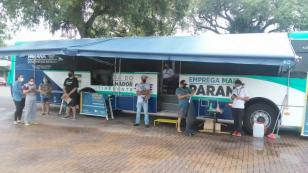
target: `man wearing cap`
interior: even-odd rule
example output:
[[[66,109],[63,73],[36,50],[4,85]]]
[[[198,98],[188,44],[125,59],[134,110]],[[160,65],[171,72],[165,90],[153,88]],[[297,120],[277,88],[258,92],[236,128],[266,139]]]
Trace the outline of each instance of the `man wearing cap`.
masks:
[[[143,107],[144,115],[144,119],[145,127],[148,128],[149,126],[149,121],[148,106],[148,102],[150,98],[151,91],[150,84],[147,83],[148,76],[144,75],[141,76],[141,81],[140,83],[136,85],[137,101],[137,111],[136,118],[134,126],[139,126],[140,124],[140,118],[141,110]]]
[[[243,120],[244,116],[245,102],[249,100],[249,97],[247,92],[245,88],[244,89],[244,85],[241,80],[237,79],[235,82],[235,86],[231,96],[232,102],[232,113],[234,120],[234,132],[231,134],[234,136],[238,136],[238,137],[242,136],[242,130]]]
[[[188,115],[189,103],[189,99],[194,95],[195,91],[194,91],[188,87],[187,88],[187,84],[185,80],[181,80],[180,83],[180,87],[176,89],[176,93],[178,100],[179,105],[178,118],[178,124],[177,131],[180,132],[181,132],[181,119],[184,118],[186,119],[186,124],[185,135],[190,136],[192,136],[193,132],[191,128],[191,127],[193,123],[193,118],[186,116]],[[189,116],[193,116],[195,115],[191,115]]]

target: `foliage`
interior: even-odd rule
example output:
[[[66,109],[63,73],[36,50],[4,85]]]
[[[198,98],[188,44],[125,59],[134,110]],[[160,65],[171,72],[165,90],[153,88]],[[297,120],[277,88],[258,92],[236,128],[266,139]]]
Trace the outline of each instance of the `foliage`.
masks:
[[[308,14],[308,0],[195,0],[195,7],[193,11],[192,18],[194,22],[196,30],[209,30],[218,33],[247,33],[266,32],[285,31],[302,30],[308,28],[307,20]]]
[[[26,26],[27,27],[32,28],[43,21],[47,22],[52,32],[61,30],[68,34],[77,33],[82,37],[116,36],[137,35],[145,36],[150,35],[167,35],[172,34],[179,25],[184,16],[185,16],[189,6],[189,0],[2,0],[6,15],[13,19],[16,27]]]

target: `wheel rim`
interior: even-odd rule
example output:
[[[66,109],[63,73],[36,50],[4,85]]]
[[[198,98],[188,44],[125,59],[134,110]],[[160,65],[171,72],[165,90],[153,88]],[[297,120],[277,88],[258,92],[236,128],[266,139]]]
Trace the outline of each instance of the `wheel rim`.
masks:
[[[265,128],[268,128],[270,126],[271,122],[271,117],[269,113],[263,110],[257,110],[255,111],[251,114],[250,119],[251,127],[252,127],[254,123],[263,123]]]

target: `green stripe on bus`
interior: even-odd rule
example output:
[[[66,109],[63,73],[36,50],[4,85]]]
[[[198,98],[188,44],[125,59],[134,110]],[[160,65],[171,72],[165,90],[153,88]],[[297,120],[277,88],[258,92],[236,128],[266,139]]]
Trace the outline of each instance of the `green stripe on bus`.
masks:
[[[200,96],[193,96],[192,100],[199,100],[212,101],[227,102],[231,102],[231,99],[229,98],[220,98],[214,97]]]
[[[286,77],[280,77],[262,76],[246,76],[250,78],[262,80],[271,82],[286,86],[288,85],[288,78]],[[290,87],[300,91],[302,92],[306,92],[306,79],[296,78],[290,78]]]
[[[108,91],[97,91],[97,93],[113,95],[129,96],[136,96],[136,93],[128,92],[122,92]],[[151,94],[151,97],[157,97],[157,94]]]

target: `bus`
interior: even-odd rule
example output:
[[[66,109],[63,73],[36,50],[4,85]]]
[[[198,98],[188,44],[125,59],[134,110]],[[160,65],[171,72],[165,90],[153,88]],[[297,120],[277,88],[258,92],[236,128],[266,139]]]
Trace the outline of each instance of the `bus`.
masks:
[[[305,79],[307,78],[308,68],[308,32],[292,32],[294,33],[289,33],[289,37],[292,45],[296,54],[301,57],[301,61],[295,65],[291,73],[291,76],[303,79]],[[304,136],[308,136],[308,118],[307,114],[308,112],[306,109],[308,108],[306,104],[305,114],[303,118],[302,124],[301,135]],[[306,97],[308,96],[307,93],[307,87],[306,90]],[[308,87],[308,85],[305,86]]]
[[[15,56],[11,58],[12,62],[11,74],[24,74],[26,78],[34,75],[38,84],[45,74],[51,79],[53,86],[53,104],[60,104],[63,87],[63,82],[67,76],[68,70],[74,70],[79,82],[80,90],[90,89],[102,94],[112,97],[112,109],[130,112],[136,112],[136,98],[135,85],[139,82],[142,75],[149,76],[152,91],[149,103],[149,111],[151,115],[171,117],[176,117],[177,105],[177,98],[174,93],[179,84],[179,80],[186,80],[191,88],[196,90],[196,94],[192,98],[195,108],[197,117],[211,117],[210,109],[217,109],[220,113],[218,117],[220,121],[233,122],[230,105],[230,99],[235,79],[239,79],[244,82],[251,99],[246,103],[244,125],[246,131],[251,134],[255,121],[264,123],[267,134],[273,131],[276,121],[283,126],[302,128],[305,119],[306,97],[306,89],[307,75],[295,75],[297,67],[303,62],[298,62],[292,48],[287,34],[283,34],[283,39],[274,34],[232,34],[227,36],[201,37],[168,37],[162,38],[158,37],[142,38],[120,38],[105,40],[93,45],[96,51],[86,50],[88,45],[76,49],[76,47],[69,51],[72,54],[39,54],[23,56]],[[196,47],[209,52],[221,52],[221,54],[199,58],[200,51],[193,58],[188,60],[189,55],[182,53],[177,60],[170,55],[160,54],[154,50],[152,54],[144,53],[133,54],[129,51],[122,53],[124,49],[133,49],[140,48],[140,51],[152,51],[151,48],[146,49],[145,44],[163,45],[164,51],[188,51],[194,52],[196,48],[190,45],[201,41],[206,43],[209,39],[209,47]],[[163,79],[163,71],[167,63],[174,73],[173,77],[167,82]],[[284,57],[283,52],[294,59],[294,63],[284,60],[282,64],[276,63],[276,57]],[[265,59],[262,51],[270,51],[275,48],[273,56]],[[102,46],[101,44],[110,44],[105,48],[109,50],[99,54],[97,47]],[[24,48],[25,52],[29,52],[29,48]],[[178,43],[171,45],[175,47],[169,47],[171,43]],[[166,88],[172,88],[170,93]],[[155,43],[162,40],[167,42]],[[251,53],[255,55],[251,59]],[[227,39],[228,45],[224,44]],[[180,46],[179,50],[174,48]],[[117,55],[112,55],[116,51]],[[281,44],[275,46],[272,44]],[[124,46],[118,48],[115,46]]]

